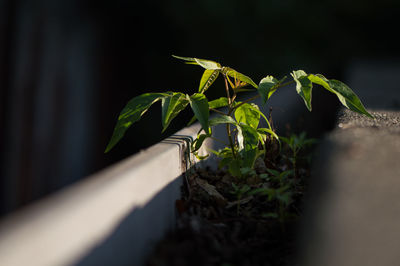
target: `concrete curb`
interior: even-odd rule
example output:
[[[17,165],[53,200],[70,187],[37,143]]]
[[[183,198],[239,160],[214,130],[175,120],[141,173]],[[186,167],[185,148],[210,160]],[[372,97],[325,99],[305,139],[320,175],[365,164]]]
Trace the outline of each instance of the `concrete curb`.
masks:
[[[396,79],[400,73],[400,68],[396,67],[390,71],[385,68],[381,69],[376,73],[397,73],[378,87],[372,81],[378,64],[374,62],[366,66],[357,64],[351,73],[349,84],[353,87],[364,88],[359,95],[366,105],[385,110],[371,110],[376,119],[374,120],[344,110],[339,116],[336,129],[328,135],[320,146],[314,165],[312,184],[306,206],[307,212],[304,222],[302,236],[300,240],[304,249],[302,253],[302,265],[313,266],[323,265],[328,266],[359,266],[380,265],[384,266],[399,265],[400,257],[399,249],[400,243],[400,111],[395,111],[400,100],[400,91],[394,89],[398,84]],[[379,98],[372,96],[379,94]]]
[[[148,244],[162,236],[165,230],[172,228],[175,222],[174,202],[180,191],[182,181],[180,177],[186,169],[183,160],[187,145],[184,136],[193,136],[198,129],[196,125],[190,128],[178,132],[179,137],[171,137],[152,147],[59,192],[11,215],[2,221],[0,225],[0,265],[121,265],[131,264],[140,265]]]

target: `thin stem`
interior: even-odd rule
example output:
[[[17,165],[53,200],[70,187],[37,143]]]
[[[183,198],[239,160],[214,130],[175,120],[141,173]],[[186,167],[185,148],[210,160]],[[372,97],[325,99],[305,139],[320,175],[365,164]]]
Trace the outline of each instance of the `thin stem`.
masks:
[[[212,137],[208,137],[210,138],[225,145],[225,146],[229,145],[227,143],[217,138],[210,136]]]
[[[295,82],[294,80],[290,81],[289,81],[285,83],[283,83],[276,88],[284,87],[291,84]]]
[[[230,96],[229,87],[228,83],[227,78],[228,77],[224,76],[225,83],[226,93],[228,101],[229,108],[230,110],[232,102]]]
[[[236,158],[236,155],[233,141],[231,133],[230,124],[226,124],[226,129],[228,136],[229,142],[232,152],[233,157]]]
[[[254,100],[260,97],[260,96],[258,93],[257,95],[243,101],[239,104],[234,107],[230,110],[230,114],[236,109],[243,105],[244,104]]]
[[[224,115],[228,115],[223,112],[213,108],[210,108],[210,110],[218,113]]]
[[[236,109],[243,105],[244,104],[259,98],[260,97],[262,97],[259,94],[257,95],[252,97],[248,99],[243,101],[239,104],[232,108],[231,112],[232,112]],[[276,89],[283,87],[284,87],[291,84],[295,82],[294,80],[290,81],[289,81],[285,83],[283,83],[279,85],[278,85]]]
[[[226,115],[230,116],[232,112],[232,100],[230,97],[229,87],[227,79],[228,78],[224,75],[225,84],[226,92],[228,100],[228,114]],[[236,158],[235,148],[234,146],[232,137],[231,132],[230,124],[226,124],[226,131],[228,136],[229,142],[232,152],[233,157]]]

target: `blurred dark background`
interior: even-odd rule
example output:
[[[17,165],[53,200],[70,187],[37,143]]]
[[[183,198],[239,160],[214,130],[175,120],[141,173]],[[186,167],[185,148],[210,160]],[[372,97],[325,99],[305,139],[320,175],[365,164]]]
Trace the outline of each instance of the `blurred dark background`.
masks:
[[[171,57],[172,54],[210,59],[220,62],[250,76],[257,82],[269,73],[279,78],[295,69],[302,69],[311,73],[323,73],[328,77],[340,79],[347,64],[356,58],[389,58],[398,56],[398,1],[322,0],[299,1],[289,0],[229,0],[111,1],[67,0],[0,0],[0,194],[0,216],[27,203],[72,183],[159,141],[186,124],[191,113],[183,113],[180,119],[174,120],[174,127],[161,135],[160,108],[155,106],[138,124],[134,125],[125,138],[108,154],[103,153],[120,111],[129,99],[144,92],[178,90],[190,93],[195,92],[202,73],[200,68],[186,65]],[[219,93],[213,93],[210,98],[219,97]],[[314,105],[314,111],[318,112],[318,105]]]

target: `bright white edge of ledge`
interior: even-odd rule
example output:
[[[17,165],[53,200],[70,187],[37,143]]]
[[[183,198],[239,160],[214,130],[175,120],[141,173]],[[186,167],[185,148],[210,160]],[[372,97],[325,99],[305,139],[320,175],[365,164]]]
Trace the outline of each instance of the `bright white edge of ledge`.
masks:
[[[54,265],[98,265],[99,261],[104,265],[141,265],[143,258],[150,245],[163,235],[165,231],[173,227],[175,222],[175,210],[174,201],[180,197],[180,189],[183,179],[179,178],[186,169],[183,161],[186,145],[183,136],[196,137],[200,124],[194,124],[153,146],[108,168],[28,206],[4,218],[0,223],[0,265],[10,265],[15,266],[24,265],[39,266]],[[276,100],[287,111],[275,116],[275,121],[294,113],[302,103],[292,99],[284,89]],[[159,194],[164,196],[151,206],[153,210],[142,212],[141,217],[130,218],[135,212],[141,210]],[[208,139],[200,154],[207,154],[207,148],[219,149],[217,143]],[[215,160],[211,158],[201,163],[215,168]],[[212,133],[222,139],[224,131],[222,127]],[[110,251],[110,245],[103,245],[107,241],[112,243]],[[167,189],[166,193],[159,193]]]

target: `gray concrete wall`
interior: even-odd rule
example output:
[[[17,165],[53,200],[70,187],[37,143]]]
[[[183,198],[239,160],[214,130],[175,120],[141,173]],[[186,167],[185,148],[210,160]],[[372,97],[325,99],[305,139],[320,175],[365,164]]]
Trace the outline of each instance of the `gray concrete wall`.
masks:
[[[153,243],[163,235],[165,231],[172,228],[175,224],[175,211],[174,202],[180,195],[182,180],[181,176],[186,170],[186,166],[182,161],[187,146],[184,137],[172,137],[142,152],[65,189],[8,216],[0,222],[0,265],[43,265],[140,265],[146,253],[150,250]],[[193,127],[180,131],[178,135],[190,137],[196,134],[200,126],[194,125]]]
[[[317,154],[310,191],[306,207],[307,213],[304,224],[301,242],[304,249],[301,253],[303,266],[338,266],[390,266],[399,265],[400,257],[400,104],[400,88],[398,80],[400,73],[400,65],[381,61],[360,61],[351,65],[348,71],[349,85],[356,89],[360,97],[376,119],[374,120],[352,113],[346,110],[339,115],[336,128],[323,141]]]

